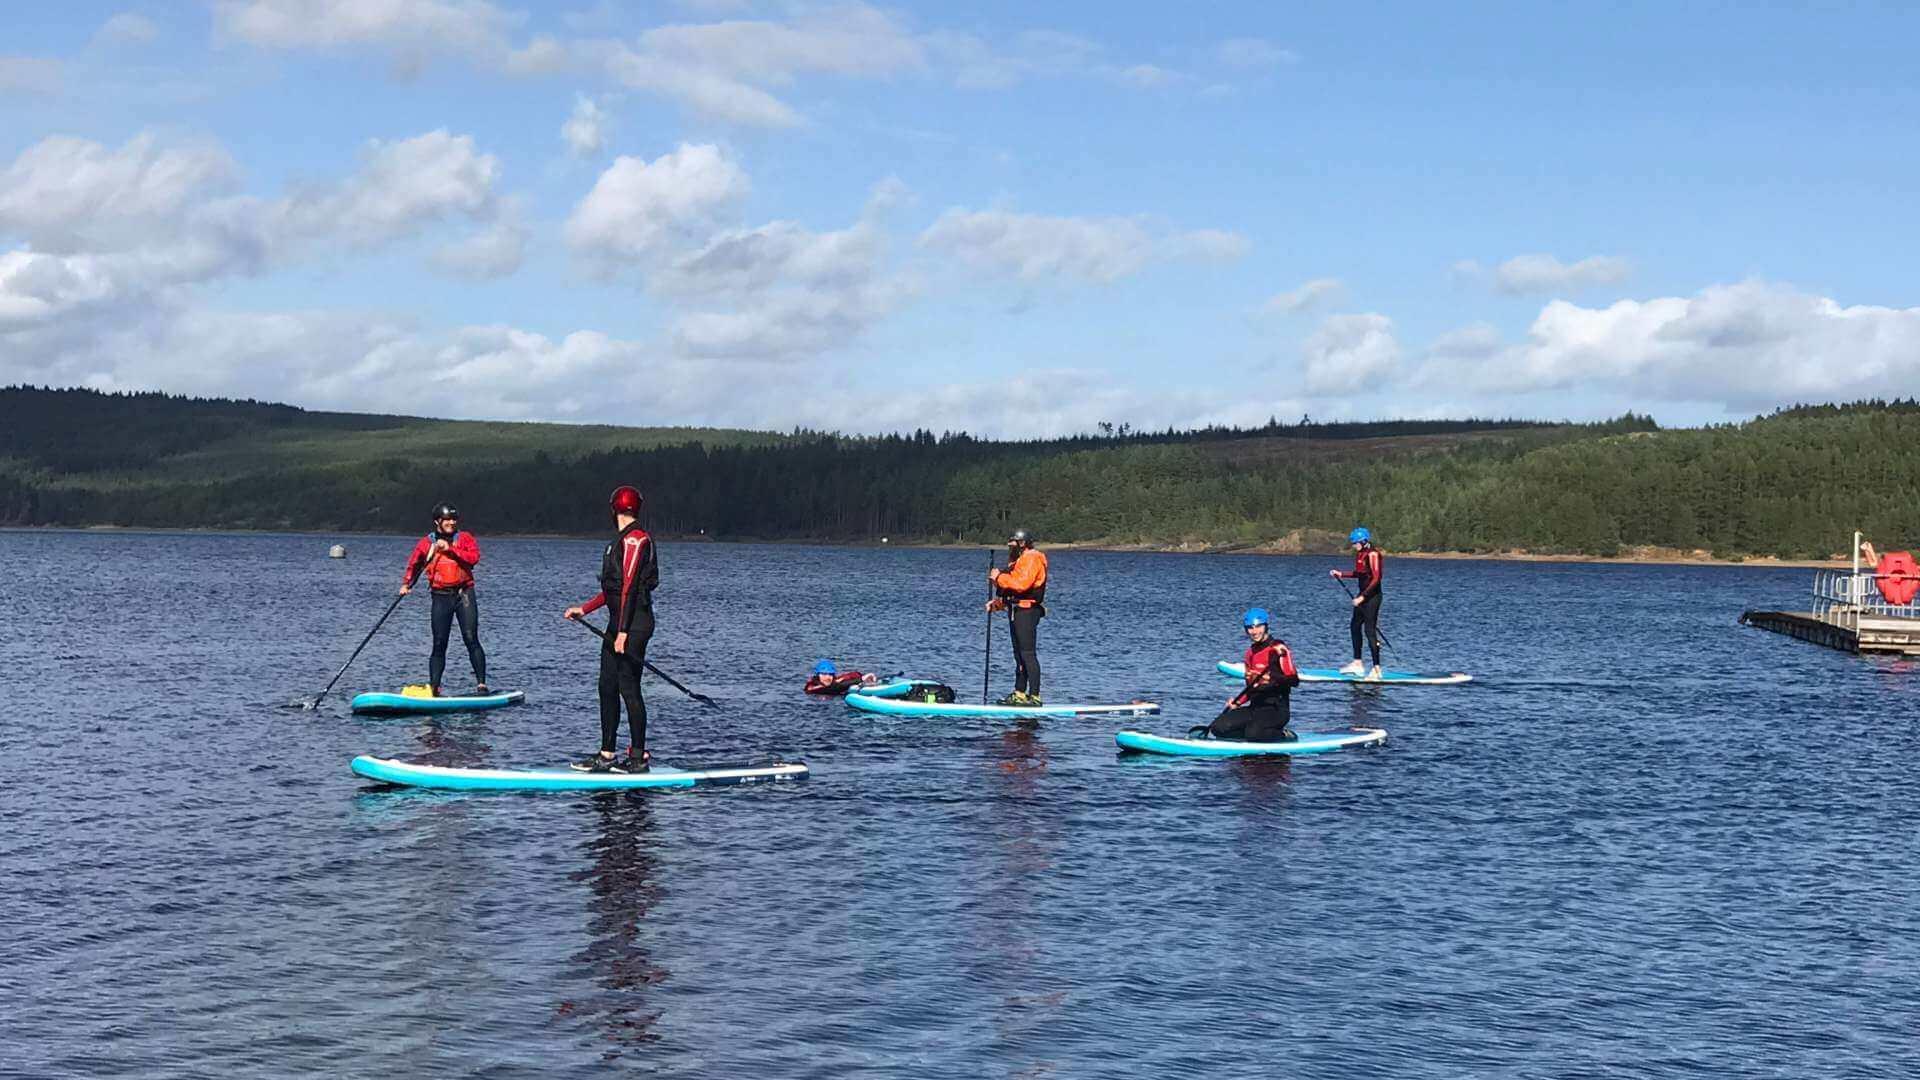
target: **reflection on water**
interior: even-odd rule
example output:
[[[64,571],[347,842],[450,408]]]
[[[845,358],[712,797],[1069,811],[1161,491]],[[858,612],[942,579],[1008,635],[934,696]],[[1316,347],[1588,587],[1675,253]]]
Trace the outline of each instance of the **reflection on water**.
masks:
[[[658,1039],[653,1029],[662,1011],[650,998],[650,990],[670,974],[651,959],[652,931],[645,920],[662,895],[654,849],[649,795],[613,792],[591,795],[581,808],[591,832],[581,846],[586,865],[569,877],[588,886],[586,944],[569,958],[587,971],[602,992],[589,997],[560,1001],[555,1016],[577,1021],[605,1059],[615,1059]]]

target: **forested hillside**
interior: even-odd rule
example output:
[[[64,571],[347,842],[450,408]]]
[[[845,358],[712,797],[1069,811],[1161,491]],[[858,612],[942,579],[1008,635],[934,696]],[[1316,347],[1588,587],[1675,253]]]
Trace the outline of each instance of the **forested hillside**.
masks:
[[[1911,402],[1800,407],[1742,424],[1664,431],[1642,416],[1583,426],[1494,421],[1269,424],[1258,429],[1147,433],[1115,428],[1071,439],[999,443],[951,433],[876,437],[462,422],[307,412],[286,406],[74,391],[0,390],[0,523],[414,531],[437,499],[459,502],[479,531],[591,533],[603,528],[606,490],[630,481],[648,493],[648,524],[661,533],[729,538],[983,542],[1020,523],[1052,542],[1259,546],[1290,536],[1311,546],[1364,521],[1394,550],[1611,554],[1631,545],[1708,549],[1724,556],[1818,557],[1843,550],[1856,526],[1892,545],[1920,541],[1920,407]]]

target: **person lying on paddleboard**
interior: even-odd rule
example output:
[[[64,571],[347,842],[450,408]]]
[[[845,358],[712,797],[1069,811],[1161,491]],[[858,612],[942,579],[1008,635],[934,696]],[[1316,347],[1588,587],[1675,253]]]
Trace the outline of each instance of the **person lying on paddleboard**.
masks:
[[[457,619],[477,685],[479,695],[489,694],[486,671],[486,656],[479,639],[479,624],[473,570],[482,556],[473,534],[459,530],[460,511],[446,503],[440,503],[432,511],[433,532],[416,543],[408,561],[399,593],[406,596],[424,571],[430,584],[432,601],[430,618],[432,645],[429,666],[429,684],[433,696],[440,696],[452,623]]]
[[[1038,621],[1046,615],[1044,601],[1049,574],[1046,555],[1034,548],[1031,535],[1024,529],[1016,529],[1008,541],[1009,565],[1006,570],[990,569],[988,579],[997,594],[986,606],[989,611],[1008,610],[1015,664],[1015,690],[998,702],[1003,705],[1041,706],[1041,672],[1037,652]]]
[[[647,715],[640,679],[648,643],[656,625],[650,596],[659,583],[656,545],[636,521],[643,502],[639,490],[625,485],[613,491],[608,503],[618,533],[604,548],[599,593],[582,604],[566,609],[564,617],[577,620],[604,606],[609,610],[609,622],[601,650],[598,683],[601,739],[599,752],[571,765],[577,771],[640,773],[648,771],[650,756],[646,749]],[[632,739],[627,758],[615,758],[621,708],[624,701]]]
[[[803,686],[804,692],[811,695],[834,696],[843,696],[851,689],[875,681],[875,677],[858,671],[838,672],[832,661],[823,659],[816,664],[812,675]]]
[[[1366,672],[1369,679],[1381,678],[1381,639],[1378,626],[1382,598],[1383,558],[1381,552],[1372,543],[1369,528],[1357,527],[1350,532],[1349,541],[1355,553],[1354,569],[1350,571],[1330,570],[1330,576],[1357,579],[1358,593],[1353,599],[1350,629],[1352,649],[1354,659],[1339,670],[1344,674],[1358,675]],[[1362,662],[1362,628],[1371,647],[1372,668],[1368,673]]]
[[[1279,742],[1292,740],[1297,736],[1289,727],[1291,689],[1301,682],[1288,646],[1269,634],[1269,612],[1261,608],[1252,608],[1243,616],[1243,626],[1249,642],[1245,658],[1245,683],[1242,691],[1228,701],[1226,707],[1206,730],[1213,738],[1254,742]]]

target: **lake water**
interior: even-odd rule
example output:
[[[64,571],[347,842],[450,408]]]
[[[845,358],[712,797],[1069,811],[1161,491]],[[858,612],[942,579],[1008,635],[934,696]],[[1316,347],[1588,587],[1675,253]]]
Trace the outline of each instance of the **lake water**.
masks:
[[[798,690],[814,660],[937,677],[976,697],[981,683],[985,552],[679,544],[664,547],[654,662],[725,706],[707,710],[648,678],[655,757],[680,766],[785,756],[811,765],[810,781],[675,793],[463,795],[375,788],[346,770],[359,752],[516,767],[558,764],[596,745],[596,642],[559,613],[594,592],[598,542],[488,540],[478,576],[494,685],[527,690],[525,707],[435,720],[354,718],[351,693],[425,680],[425,593],[408,599],[317,713],[284,707],[317,691],[386,606],[411,539],[347,537],[348,559],[325,558],[331,536],[0,532],[0,933],[0,1074],[37,1077],[530,1076],[809,1077],[1912,1076],[1920,1073],[1920,669],[1850,656],[1735,625],[1744,607],[1798,607],[1812,571],[1390,560],[1383,623],[1403,668],[1475,673],[1469,687],[1369,689],[1308,685],[1295,694],[1295,728],[1386,727],[1385,747],[1293,761],[1122,760],[1111,739],[1119,725],[1176,733],[1210,718],[1232,689],[1211,664],[1240,650],[1239,612],[1260,603],[1308,664],[1346,660],[1346,605],[1325,571],[1341,560],[1059,552],[1041,644],[1049,701],[1156,699],[1162,718],[1005,723],[870,719]],[[1011,687],[1004,625],[995,637],[994,696]],[[447,687],[471,685],[456,634]]]

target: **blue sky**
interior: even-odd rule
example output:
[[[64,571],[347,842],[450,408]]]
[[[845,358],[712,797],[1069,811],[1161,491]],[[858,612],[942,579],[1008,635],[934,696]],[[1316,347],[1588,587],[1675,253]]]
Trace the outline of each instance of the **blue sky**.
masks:
[[[823,4],[717,0],[516,4],[503,0],[224,0],[208,4],[73,4],[9,15],[0,43],[0,381],[245,395],[316,407],[466,417],[884,430],[926,426],[1022,437],[1086,430],[1102,420],[1156,427],[1297,417],[1515,415],[1590,418],[1636,409],[1673,424],[1729,420],[1797,401],[1912,394],[1920,382],[1920,308],[1912,292],[1920,85],[1909,55],[1920,17],[1898,5],[1401,5]]]

